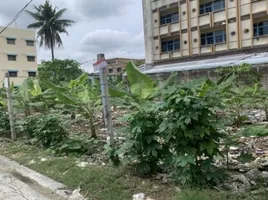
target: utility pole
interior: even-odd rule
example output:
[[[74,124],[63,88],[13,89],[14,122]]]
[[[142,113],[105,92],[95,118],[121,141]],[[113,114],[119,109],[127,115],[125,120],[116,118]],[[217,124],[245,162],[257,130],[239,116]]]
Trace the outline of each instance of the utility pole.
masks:
[[[9,73],[6,73],[5,80],[6,93],[7,93],[8,108],[10,123],[11,134],[11,138],[13,141],[16,140],[15,123],[14,114],[13,103],[13,99],[11,90],[10,85],[10,80]]]
[[[105,55],[103,54],[98,54],[97,57],[97,62],[95,65],[99,71],[100,78],[101,92],[102,101],[105,125],[108,134],[110,138],[109,143],[109,145],[114,145],[114,134],[112,128],[112,122],[111,109],[109,93],[107,76],[107,72],[106,70],[107,64],[105,60]]]

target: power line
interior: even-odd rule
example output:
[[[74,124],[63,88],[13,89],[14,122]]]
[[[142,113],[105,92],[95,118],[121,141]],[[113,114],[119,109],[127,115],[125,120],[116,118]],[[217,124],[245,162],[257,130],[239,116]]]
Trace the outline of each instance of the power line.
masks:
[[[3,28],[0,32],[1,35],[8,27],[14,23],[23,12],[31,3],[33,0],[30,0],[16,15],[14,17],[6,26],[6,27]],[[1,0],[0,1],[1,3]]]
[[[87,63],[97,61],[96,59],[91,59],[93,60],[88,60],[80,63],[78,64],[83,65]]]

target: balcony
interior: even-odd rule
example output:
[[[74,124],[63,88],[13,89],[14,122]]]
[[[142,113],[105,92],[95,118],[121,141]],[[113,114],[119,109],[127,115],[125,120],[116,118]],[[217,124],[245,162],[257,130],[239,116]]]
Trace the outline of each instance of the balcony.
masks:
[[[226,14],[225,10],[217,10],[219,11],[215,11],[213,14],[214,23],[221,22],[226,20]]]
[[[209,13],[199,16],[199,26],[201,26],[210,25],[211,23],[211,15],[212,14]]]
[[[207,45],[205,46],[201,46],[200,49],[200,53],[203,54],[208,53],[212,53],[212,45]]]
[[[258,36],[253,38],[253,46],[266,45],[268,44],[268,35],[261,35],[263,36]]]
[[[267,1],[265,0],[261,0],[257,1],[253,1],[252,4],[252,14],[260,13],[262,12],[266,12],[267,10]]]
[[[219,43],[214,45],[214,48],[215,52],[218,52],[227,50],[227,46],[226,42],[222,43]]]

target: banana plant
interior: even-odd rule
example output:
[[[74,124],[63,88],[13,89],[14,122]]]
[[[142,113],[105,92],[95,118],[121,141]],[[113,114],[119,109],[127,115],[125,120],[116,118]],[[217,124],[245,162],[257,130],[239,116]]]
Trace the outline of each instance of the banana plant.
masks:
[[[69,107],[73,111],[82,111],[83,114],[87,117],[90,127],[91,133],[91,137],[92,137],[96,138],[97,136],[96,129],[94,123],[95,119],[94,116],[96,112],[96,111],[101,109],[100,90],[99,85],[90,85],[88,81],[88,74],[85,73],[76,79],[71,81],[68,83],[65,82],[61,83],[61,86],[56,85],[50,82],[45,83],[49,88],[55,92],[55,95],[58,101],[64,104]]]
[[[6,108],[7,104],[6,97],[6,93],[4,89],[5,88],[0,88],[0,108]]]
[[[26,117],[30,116],[31,114],[31,108],[34,107],[38,107],[42,105],[40,104],[43,104],[39,98],[39,100],[36,98],[42,94],[42,90],[37,79],[25,79],[21,86],[18,88],[14,90],[15,107],[16,107],[19,109],[23,109]]]
[[[162,89],[163,89],[176,82],[177,73],[175,73],[171,74],[171,75],[166,82],[164,82],[161,86],[157,86],[155,82],[154,82],[152,78],[140,72],[136,66],[131,60],[127,65],[126,68],[126,78],[129,83],[130,87],[129,91],[125,90],[126,89],[121,89],[111,84],[109,86],[109,91],[110,95],[112,98],[112,103],[122,105],[138,107],[143,102],[148,100],[152,100],[160,96],[161,94]]]

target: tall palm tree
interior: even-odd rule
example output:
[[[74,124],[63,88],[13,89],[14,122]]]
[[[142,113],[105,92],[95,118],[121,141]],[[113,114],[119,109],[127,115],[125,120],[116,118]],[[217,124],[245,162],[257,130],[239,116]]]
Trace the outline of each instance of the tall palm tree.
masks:
[[[60,36],[61,33],[64,33],[68,35],[66,28],[72,26],[73,22],[75,21],[65,19],[61,19],[62,15],[66,12],[67,9],[62,9],[58,11],[57,12],[56,6],[54,9],[53,7],[48,0],[45,1],[44,5],[34,6],[36,12],[28,11],[29,10],[25,11],[37,21],[33,23],[29,25],[28,24],[28,28],[33,29],[40,29],[37,33],[38,38],[40,38],[40,46],[44,46],[50,49],[51,49],[52,59],[52,61],[55,57],[54,54],[54,50],[56,46],[61,47],[63,44],[62,40]]]

